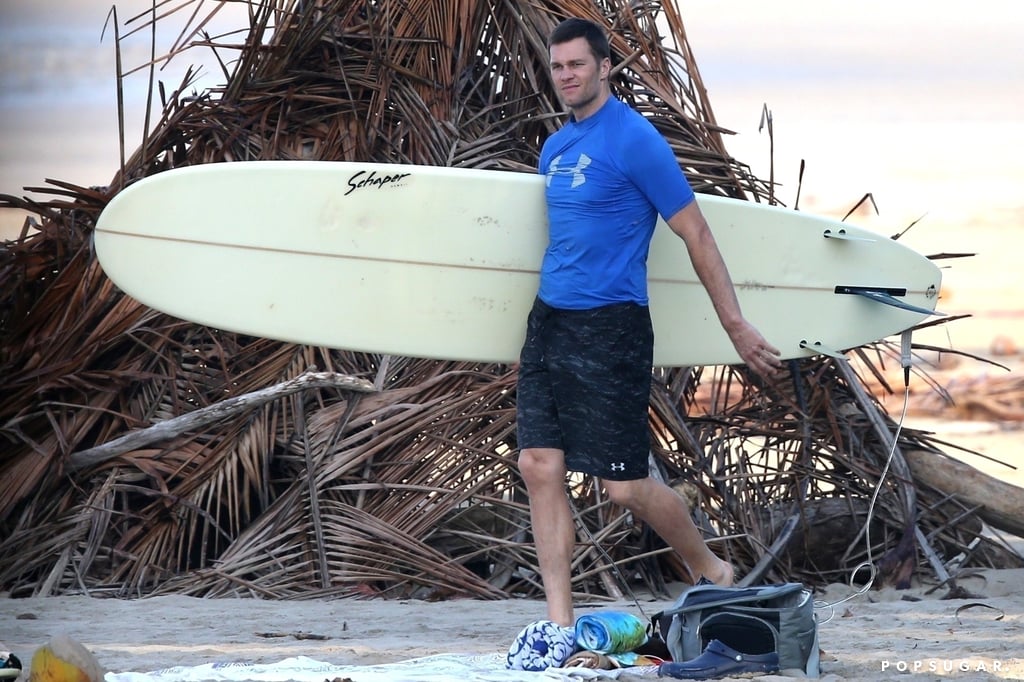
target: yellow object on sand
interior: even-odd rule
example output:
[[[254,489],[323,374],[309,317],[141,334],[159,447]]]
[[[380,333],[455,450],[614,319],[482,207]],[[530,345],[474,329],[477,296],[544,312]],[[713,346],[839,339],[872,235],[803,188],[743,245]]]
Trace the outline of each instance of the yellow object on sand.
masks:
[[[104,682],[105,671],[93,654],[78,642],[64,635],[58,635],[35,651],[31,661],[29,678],[30,682]]]

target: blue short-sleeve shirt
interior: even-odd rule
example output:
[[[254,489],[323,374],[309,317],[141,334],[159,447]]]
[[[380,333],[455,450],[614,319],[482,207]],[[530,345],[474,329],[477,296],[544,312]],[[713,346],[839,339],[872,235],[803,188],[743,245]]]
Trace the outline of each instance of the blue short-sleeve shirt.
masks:
[[[587,309],[620,302],[648,303],[646,260],[658,214],[667,219],[694,200],[694,194],[668,144],[650,122],[626,104],[611,96],[599,111],[580,122],[572,120],[547,139],[540,155],[539,172],[545,176],[550,240],[543,259],[539,297],[554,308]]]

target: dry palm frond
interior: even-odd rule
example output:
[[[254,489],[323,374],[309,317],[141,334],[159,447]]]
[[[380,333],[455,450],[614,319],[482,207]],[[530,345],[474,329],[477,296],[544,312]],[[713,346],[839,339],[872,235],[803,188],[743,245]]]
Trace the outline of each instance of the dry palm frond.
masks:
[[[697,190],[760,201],[770,198],[770,189],[726,153],[675,4],[650,1],[442,0],[269,0],[234,3],[185,0],[132,19],[130,31],[144,31],[171,12],[189,18],[170,50],[138,69],[186,58],[191,49],[213,49],[225,66],[224,86],[193,95],[191,70],[169,94],[159,120],[105,189],[53,183],[47,203],[2,196],[0,204],[26,209],[38,217],[38,230],[2,248],[0,261],[0,587],[16,595],[76,592],[139,595],[166,592],[294,598],[317,596],[537,596],[541,591],[529,530],[526,493],[515,466],[515,372],[508,366],[429,361],[290,345],[202,328],[150,310],[120,293],[103,274],[89,248],[90,229],[113,192],[142,177],[181,165],[256,159],[360,160],[534,171],[540,144],[563,116],[547,73],[546,35],[566,15],[591,17],[609,27],[613,49],[613,88],[663,131]],[[767,386],[738,369],[659,370],[651,401],[652,460],[660,476],[691,481],[680,489],[698,502],[698,519],[717,550],[750,575],[817,582],[839,578],[863,560],[867,541],[857,535],[874,485],[891,451],[892,423],[848,369],[827,359],[791,363],[789,376]],[[626,513],[609,505],[590,479],[571,480],[579,540],[573,557],[575,590],[595,597],[623,595],[637,578],[655,590],[687,575],[684,567]],[[898,576],[907,539],[948,556],[963,553],[982,566],[1020,560],[983,536],[972,511],[934,490],[915,487],[899,466],[881,490],[870,537],[873,555]],[[83,464],[75,455],[152,425],[293,380],[312,368],[372,381],[373,394],[323,387],[275,399],[207,426]],[[247,26],[219,37],[203,33],[211,17],[230,3],[247,6]],[[829,542],[815,546],[827,521]]]

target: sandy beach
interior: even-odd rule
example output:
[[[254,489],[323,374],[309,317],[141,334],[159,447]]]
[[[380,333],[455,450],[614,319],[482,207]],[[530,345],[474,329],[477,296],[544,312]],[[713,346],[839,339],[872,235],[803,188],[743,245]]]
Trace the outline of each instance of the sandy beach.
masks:
[[[520,627],[544,615],[541,601],[453,601],[445,602],[340,600],[276,602],[231,599],[209,600],[172,596],[135,600],[70,597],[0,601],[0,627],[6,648],[21,653],[26,662],[34,648],[61,632],[81,642],[113,673],[149,671],[219,662],[275,663],[296,655],[343,666],[373,666],[438,654],[473,656],[504,654]],[[1024,678],[1024,570],[985,571],[959,583],[975,595],[967,599],[943,600],[944,589],[928,595],[926,586],[904,591],[871,592],[818,611],[823,680],[891,679],[900,674],[912,674],[914,680],[944,679],[979,680]],[[633,602],[612,602],[594,606],[651,615],[669,602],[641,599],[642,613]],[[833,585],[816,597],[822,603],[839,602],[853,594],[847,585]],[[765,676],[766,680],[800,679],[796,673]],[[522,674],[523,679],[542,678],[540,674]]]
[[[126,677],[117,673],[158,671],[177,666],[193,667],[214,663],[276,664],[299,656],[346,669],[336,680],[409,679],[409,669],[396,663],[442,654],[484,665],[484,672],[429,678],[448,680],[500,680],[511,674],[501,669],[502,658],[520,628],[544,616],[544,604],[536,600],[478,601],[352,600],[270,601],[247,599],[200,599],[170,595],[132,600],[68,596],[51,598],[0,599],[0,648],[15,652],[27,666],[33,650],[62,633],[84,644],[108,671],[108,680],[145,682],[146,676]],[[909,590],[872,590],[860,595],[848,585],[834,584],[816,593],[823,680],[889,679],[910,674],[913,680],[1024,680],[1024,569],[965,571],[957,581],[961,598],[946,599],[950,589],[919,581]],[[1024,453],[1020,452],[1021,424],[952,419],[911,409],[905,425],[934,432],[957,445],[993,458],[987,459],[964,452],[958,456],[969,464],[1018,486],[1024,486]],[[672,603],[638,594],[638,600],[578,604],[577,616],[594,609],[622,610],[647,618]],[[971,362],[951,371],[945,380],[985,372],[1004,377],[1008,372]],[[770,680],[800,679],[797,671],[760,678]],[[1007,359],[1014,376],[1020,376],[1020,355]],[[539,673],[521,673],[521,679],[552,679]]]

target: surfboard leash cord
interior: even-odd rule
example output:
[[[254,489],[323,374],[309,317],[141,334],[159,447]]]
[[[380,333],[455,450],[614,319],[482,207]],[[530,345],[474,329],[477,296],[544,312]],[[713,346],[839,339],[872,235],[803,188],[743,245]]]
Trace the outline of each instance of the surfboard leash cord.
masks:
[[[823,620],[820,624],[828,623],[835,615],[835,607],[864,594],[873,587],[877,574],[877,570],[872,553],[872,545],[870,537],[870,527],[879,493],[890,469],[908,410],[910,390],[910,374],[912,366],[911,339],[911,330],[907,329],[901,333],[901,364],[904,380],[904,395],[902,409],[883,469],[875,486],[869,505],[864,525],[861,532],[865,537],[867,558],[852,570],[850,576],[850,586],[855,592],[835,602],[815,601],[815,609],[829,609],[830,613],[827,619]],[[857,573],[866,568],[869,572],[869,578],[859,589],[854,585]]]

